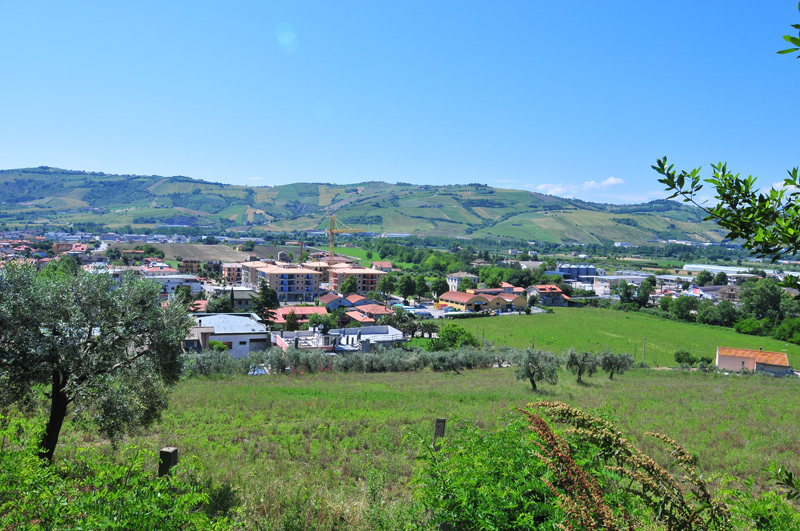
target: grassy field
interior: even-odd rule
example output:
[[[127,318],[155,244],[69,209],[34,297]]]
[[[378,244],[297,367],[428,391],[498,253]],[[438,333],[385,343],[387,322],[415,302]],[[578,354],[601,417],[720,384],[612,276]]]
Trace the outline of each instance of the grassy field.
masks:
[[[241,515],[250,522],[249,527],[277,528],[293,519],[297,529],[375,529],[368,519],[372,506],[379,503],[384,515],[400,515],[413,499],[413,488],[408,482],[422,446],[430,443],[435,417],[448,418],[448,434],[459,427],[457,419],[488,428],[496,427],[513,408],[537,399],[559,400],[611,416],[637,445],[662,457],[654,440],[643,435],[647,430],[659,431],[680,442],[699,457],[704,474],[717,480],[725,473],[740,478],[755,476],[757,488],[766,488],[767,479],[762,469],[772,460],[794,467],[800,449],[800,431],[794,414],[800,407],[800,382],[793,379],[727,376],[679,371],[637,370],[611,380],[599,374],[580,386],[571,374],[562,374],[558,385],[543,385],[539,394],[533,394],[527,382],[515,380],[511,369],[490,369],[457,374],[432,372],[243,377],[226,380],[188,380],[179,385],[161,422],[153,430],[125,442],[151,449],[177,445],[182,459],[198,459],[215,480],[231,482],[242,500]],[[57,458],[76,451],[78,446],[103,443],[67,424]]]
[[[676,350],[685,349],[697,357],[704,356],[715,357],[717,346],[757,349],[761,346],[766,351],[787,352],[791,366],[800,367],[800,346],[769,338],[739,334],[731,329],[706,325],[684,323],[643,314],[591,308],[555,308],[553,313],[466,319],[457,321],[472,332],[478,331],[478,335],[499,345],[506,345],[519,348],[530,347],[534,340],[536,348],[560,353],[570,348],[598,351],[607,348],[620,352],[630,352],[640,362],[642,355],[642,346],[646,337],[646,362],[653,366],[676,366],[673,355]]]

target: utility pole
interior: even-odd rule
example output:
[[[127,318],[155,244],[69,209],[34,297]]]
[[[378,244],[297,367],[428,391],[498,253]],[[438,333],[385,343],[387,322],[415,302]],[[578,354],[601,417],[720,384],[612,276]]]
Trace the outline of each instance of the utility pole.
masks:
[[[643,346],[642,363],[646,362],[645,361],[645,357],[646,341],[646,336],[644,337]]]

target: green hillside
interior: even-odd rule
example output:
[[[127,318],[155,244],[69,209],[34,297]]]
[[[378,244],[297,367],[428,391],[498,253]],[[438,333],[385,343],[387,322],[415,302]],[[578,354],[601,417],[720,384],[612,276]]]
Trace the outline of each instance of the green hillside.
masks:
[[[518,190],[499,189],[477,184],[439,186],[376,182],[343,185],[312,183],[300,183],[271,187],[248,187],[202,181],[180,176],[173,177],[107,174],[41,167],[0,171],[0,221],[13,226],[42,223],[61,225],[77,222],[101,223],[111,229],[128,225],[137,228],[151,228],[157,225],[187,225],[219,228],[249,226],[267,230],[323,230],[332,214],[347,225],[379,233],[414,233],[420,235],[475,236],[501,239],[591,243],[625,241],[635,244],[670,238],[718,241],[724,236],[714,223],[703,222],[699,209],[668,201],[658,201],[637,205],[612,205],[592,203]]]

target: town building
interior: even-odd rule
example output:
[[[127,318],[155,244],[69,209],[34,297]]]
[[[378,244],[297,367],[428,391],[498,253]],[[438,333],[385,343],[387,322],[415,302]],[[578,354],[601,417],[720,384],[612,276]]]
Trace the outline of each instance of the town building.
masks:
[[[465,279],[469,279],[473,281],[476,285],[479,283],[479,277],[473,274],[465,272],[458,272],[447,275],[446,278],[450,291],[458,291],[461,282]]]
[[[370,291],[376,291],[380,279],[388,273],[378,270],[352,266],[341,268],[331,268],[330,273],[330,290],[334,292],[338,292],[342,282],[349,276],[356,277],[357,293],[366,293]]]
[[[180,273],[187,274],[198,274],[202,271],[201,264],[201,259],[194,257],[188,257],[182,259],[178,267]]]
[[[266,350],[270,345],[270,336],[265,325],[259,322],[258,316],[254,314],[191,314],[197,325],[192,327],[184,343],[184,347],[188,350],[201,350],[209,348],[211,341],[219,341],[229,348],[230,353],[233,358],[246,357],[249,352]]]
[[[262,280],[266,282],[267,286],[277,291],[279,301],[312,301],[321,295],[321,289],[320,285],[323,274],[319,272],[296,265],[280,265],[261,262],[247,262],[242,264],[242,284],[257,290]]]
[[[542,305],[547,306],[564,307],[568,305],[569,297],[563,293],[559,287],[555,285],[535,285],[530,288],[529,291],[532,295],[538,296],[539,302]]]
[[[287,316],[291,313],[293,313],[297,316],[299,324],[307,323],[311,315],[317,314],[320,315],[328,315],[328,311],[326,307],[322,306],[285,306],[275,310],[276,317],[273,322],[277,325],[285,325]]]
[[[479,311],[487,307],[489,301],[484,296],[470,293],[464,293],[456,291],[449,291],[439,296],[439,305],[443,304],[457,311]]]
[[[291,347],[302,349],[319,349],[334,353],[342,353],[358,351],[369,352],[376,345],[387,347],[399,347],[408,340],[401,331],[390,326],[368,326],[356,328],[331,329],[324,335],[320,329],[291,332],[281,331],[273,332],[271,338],[273,344],[285,350]]]
[[[228,284],[233,285],[240,285],[242,282],[242,263],[222,263],[222,280]]]

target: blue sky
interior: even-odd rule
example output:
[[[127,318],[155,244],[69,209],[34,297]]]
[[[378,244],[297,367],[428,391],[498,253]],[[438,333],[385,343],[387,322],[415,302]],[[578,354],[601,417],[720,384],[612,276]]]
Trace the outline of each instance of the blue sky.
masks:
[[[0,0],[0,169],[43,165],[112,173],[183,175],[211,181],[251,185],[272,185],[303,181],[343,183],[372,180],[434,184],[479,183],[605,202],[639,202],[666,196],[649,166],[663,154],[684,169],[726,160],[734,171],[759,176],[762,186],[781,181],[789,168],[800,164],[797,126],[800,103],[800,61],[774,52],[788,46],[782,39],[800,19],[796,1],[689,1],[349,2],[147,2],[57,2]]]

